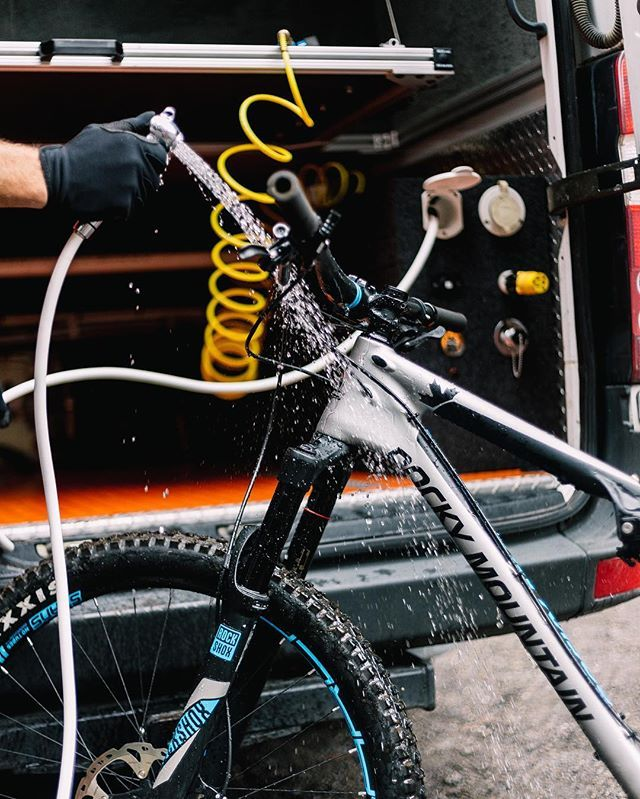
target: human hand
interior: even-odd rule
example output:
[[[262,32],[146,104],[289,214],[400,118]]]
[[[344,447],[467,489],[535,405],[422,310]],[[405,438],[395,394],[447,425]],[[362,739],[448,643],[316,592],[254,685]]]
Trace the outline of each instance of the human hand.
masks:
[[[167,165],[167,151],[164,144],[146,139],[154,112],[149,111],[135,117],[104,124],[90,124],[65,145],[48,145],[40,148],[40,158],[48,193],[47,206],[61,208],[81,221],[116,219],[128,220],[160,186],[160,175]]]

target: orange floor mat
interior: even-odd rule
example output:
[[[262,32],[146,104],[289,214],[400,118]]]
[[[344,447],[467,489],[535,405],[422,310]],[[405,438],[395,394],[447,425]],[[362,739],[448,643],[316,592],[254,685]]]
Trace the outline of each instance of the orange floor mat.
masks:
[[[89,484],[86,477],[58,478],[61,513],[63,519],[85,518],[123,513],[170,510],[240,503],[247,485],[248,476],[210,478],[200,481],[175,481],[143,483],[139,480],[117,481],[95,477]],[[0,489],[0,524],[16,524],[46,520],[46,508],[41,485],[37,482]],[[346,491],[372,490],[410,485],[409,481],[393,477],[385,478],[373,477],[365,472],[354,472]],[[251,497],[252,502],[270,499],[276,484],[275,477],[259,477]],[[481,479],[522,475],[520,470],[463,475],[466,480]]]

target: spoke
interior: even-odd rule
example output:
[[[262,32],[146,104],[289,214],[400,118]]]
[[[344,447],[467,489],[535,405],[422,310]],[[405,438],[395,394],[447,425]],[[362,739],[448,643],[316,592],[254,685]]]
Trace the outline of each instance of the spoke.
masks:
[[[2,712],[0,712],[0,716],[17,725],[23,728],[32,734],[37,735],[52,743],[62,749],[62,742],[57,740],[34,727],[31,727],[18,719]],[[77,752],[78,759],[79,757],[89,765],[92,763],[94,758],[86,756]]]
[[[26,639],[31,648],[31,649],[40,665],[43,672],[48,680],[56,695],[61,705],[63,702],[62,697],[52,679],[48,671],[44,665],[36,648],[30,636],[27,636]]]
[[[235,721],[231,726],[232,729],[242,722],[249,718],[263,708],[303,682],[303,681],[316,672],[312,669],[304,674],[281,691],[268,699],[240,718]],[[224,730],[209,740],[209,745],[224,734],[227,734],[228,730]]]
[[[63,699],[44,664],[30,636],[27,636],[26,639],[41,668],[57,697],[62,708],[63,705]],[[84,748],[88,756],[89,762],[92,762],[96,758],[86,743],[78,728],[77,733],[77,740]]]
[[[140,640],[139,629],[139,621],[137,611],[137,594],[136,589],[132,589],[132,599],[134,612],[135,626],[135,633],[136,647],[138,666],[139,685],[140,693],[140,702],[144,703],[144,692],[142,670]]]
[[[156,676],[157,668],[167,626],[168,618],[173,596],[173,589],[169,589],[169,597],[156,653],[147,697],[143,715],[141,728],[144,733],[149,706]]]
[[[62,721],[55,717],[52,712],[48,709],[27,689],[3,666],[0,667],[0,671],[7,676],[37,705],[59,726],[63,727]]]
[[[247,676],[243,683],[238,685],[237,691],[241,692],[250,684],[254,677],[260,673],[264,668],[264,667],[267,662],[268,658],[264,658],[258,665],[251,674],[247,675]],[[287,639],[281,637],[277,644],[278,649],[282,646],[283,642]],[[275,655],[273,655],[272,658],[275,659]]]
[[[63,728],[63,722],[57,718],[29,691],[5,668],[1,666],[1,671],[5,674],[37,705],[60,727]],[[33,727],[30,727],[19,720],[1,712],[0,715],[32,733],[38,735],[61,748],[63,744]],[[78,740],[87,752],[88,757],[80,753],[76,753],[78,758],[84,761],[83,767],[75,766],[76,771],[85,772],[87,768],[95,759],[89,748],[78,732]],[[20,756],[52,763],[59,765],[61,761],[34,755],[33,753],[24,753],[4,748],[0,748],[0,750],[11,754],[15,754]],[[126,788],[126,784],[122,780],[121,776],[105,768],[104,773],[109,773],[120,780],[121,784]],[[119,706],[125,716],[127,715],[125,709]],[[59,695],[54,686],[55,693]],[[105,684],[108,690],[110,688]],[[41,663],[39,656],[38,661]],[[99,677],[102,676],[97,672]]]
[[[348,752],[334,755],[309,767],[303,769],[259,788],[241,788],[233,790],[247,790],[250,792],[242,795],[239,799],[244,799],[261,791],[265,791],[270,789],[274,790],[275,787],[293,778],[317,768],[324,766],[330,763],[351,755],[355,750],[352,749]],[[285,789],[285,792],[289,792],[298,793],[297,789]],[[316,793],[316,791],[310,791],[310,793]],[[355,795],[359,795],[356,791]],[[280,791],[283,789],[277,789]]]
[[[244,774],[257,766],[265,760],[284,747],[292,744],[296,740],[313,728],[324,721],[338,709],[337,705],[330,710],[325,715],[314,721],[299,731],[294,735],[272,749],[259,759],[244,769],[236,775],[234,779],[237,779]]]
[[[30,762],[35,761],[54,764],[59,767],[61,761],[48,758],[30,753],[29,754],[18,751],[0,747],[0,751],[9,754],[21,757],[28,758]],[[103,773],[108,773],[119,779],[123,787],[127,790],[129,786],[123,781],[126,779],[128,783],[135,785],[140,781],[120,775],[115,774],[105,769]],[[85,773],[85,769],[77,765],[74,765],[74,770],[83,774]],[[0,797],[4,797],[8,795],[0,793]],[[9,799],[15,799],[15,797],[9,797]]]
[[[96,597],[94,597],[93,601],[99,615],[102,627],[104,631],[111,654],[115,665],[128,703],[135,723],[138,728],[140,740],[142,740],[142,737],[140,733],[140,726],[138,725],[137,718],[120,666],[119,662],[116,656],[114,648],[103,616]]]
[[[61,761],[29,753],[25,753],[15,750],[8,749],[0,746],[0,752],[5,752],[5,753],[38,761],[51,763],[59,767]],[[84,771],[81,767],[75,764],[74,769],[77,771]]]
[[[97,668],[84,648],[75,635],[74,636],[74,643],[84,655],[100,680],[114,700],[119,709],[121,710],[124,717],[129,721],[137,736],[139,735],[139,729],[129,714],[129,713],[122,705],[115,694],[107,683],[103,676]]]

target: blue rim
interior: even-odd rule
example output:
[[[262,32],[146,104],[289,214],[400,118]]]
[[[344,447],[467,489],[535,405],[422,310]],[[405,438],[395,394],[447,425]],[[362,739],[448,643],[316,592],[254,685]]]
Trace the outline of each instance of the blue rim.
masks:
[[[304,656],[322,675],[326,686],[333,695],[342,713],[357,751],[363,777],[365,791],[367,796],[375,799],[377,793],[372,789],[368,766],[365,757],[365,743],[363,735],[356,727],[339,694],[339,687],[327,669],[312,651],[297,636],[288,634],[264,616],[259,618],[266,623],[302,652]]]

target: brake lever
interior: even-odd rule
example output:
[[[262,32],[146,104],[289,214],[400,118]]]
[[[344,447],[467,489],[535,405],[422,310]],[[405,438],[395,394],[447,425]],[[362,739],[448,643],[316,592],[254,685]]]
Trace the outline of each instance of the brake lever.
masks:
[[[238,260],[242,262],[257,262],[261,268],[266,271],[270,271],[269,267],[271,263],[269,252],[265,247],[258,245],[246,245],[238,250]]]
[[[434,338],[441,339],[445,332],[445,327],[439,326],[432,330],[423,331],[416,335],[414,332],[409,332],[399,339],[394,345],[394,349],[399,352],[408,352],[418,348],[429,339]]]
[[[278,240],[268,248],[258,245],[246,245],[238,250],[238,259],[242,262],[253,262],[258,264],[260,268],[271,275],[275,273],[277,283],[284,288],[288,285],[290,278],[290,264],[294,262],[296,250],[288,238],[283,238]]]

